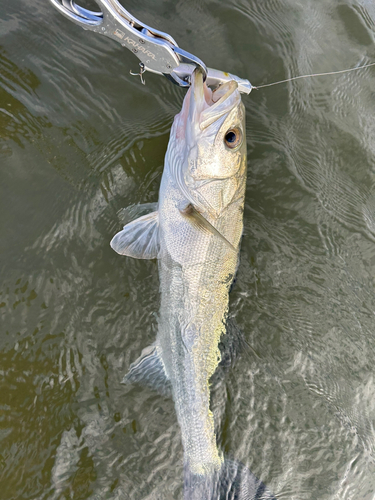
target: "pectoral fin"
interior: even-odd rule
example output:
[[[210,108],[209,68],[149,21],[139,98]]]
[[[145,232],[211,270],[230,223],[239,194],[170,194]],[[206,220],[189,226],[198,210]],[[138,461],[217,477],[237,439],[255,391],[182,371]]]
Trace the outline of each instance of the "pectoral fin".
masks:
[[[192,204],[189,204],[186,208],[179,211],[183,216],[190,221],[192,225],[196,227],[198,230],[209,233],[217,237],[227,245],[230,249],[236,253],[237,251],[233,245],[208,221],[201,213],[196,210]]]
[[[157,258],[159,249],[158,226],[158,212],[153,212],[143,216],[125,225],[123,230],[116,234],[110,243],[111,247],[119,254],[141,259],[152,259]]]
[[[155,344],[144,348],[140,356],[135,362],[131,364],[129,371],[125,376],[122,382],[128,384],[137,383],[155,390],[160,394],[166,396],[171,396],[171,384],[166,374],[163,362],[160,355],[160,349]]]

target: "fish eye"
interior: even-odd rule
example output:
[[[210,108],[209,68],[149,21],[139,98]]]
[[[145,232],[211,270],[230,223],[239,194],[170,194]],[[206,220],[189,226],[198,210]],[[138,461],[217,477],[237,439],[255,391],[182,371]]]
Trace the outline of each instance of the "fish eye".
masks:
[[[241,142],[242,140],[242,134],[240,129],[238,128],[232,128],[227,131],[224,138],[225,145],[229,148],[232,149],[236,148]]]

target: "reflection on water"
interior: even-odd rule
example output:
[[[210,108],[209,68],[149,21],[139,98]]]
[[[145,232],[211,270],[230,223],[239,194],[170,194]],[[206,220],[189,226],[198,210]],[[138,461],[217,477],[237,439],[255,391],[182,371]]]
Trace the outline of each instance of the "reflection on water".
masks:
[[[119,209],[134,203],[156,202],[171,120],[180,107],[184,92],[156,75],[146,75],[146,87],[128,75],[138,61],[114,42],[82,30],[65,20],[44,1],[3,0],[0,25],[3,36],[0,54],[1,261],[0,308],[2,327],[0,334],[0,470],[2,499],[182,499],[182,447],[173,402],[148,390],[119,384],[129,365],[154,338],[159,299],[156,262],[120,258],[109,248],[109,241],[121,225]],[[241,262],[231,300],[231,313],[256,353],[246,351],[213,392],[212,408],[216,418],[220,448],[245,464],[281,498],[299,500],[374,499],[375,487],[375,382],[374,378],[375,272],[375,141],[374,68],[338,76],[302,80],[252,93],[246,98],[249,171]],[[256,85],[308,73],[338,70],[374,61],[375,8],[370,0],[281,1],[131,2],[125,6],[146,23],[173,34],[181,46],[201,57],[207,64],[248,78]]]

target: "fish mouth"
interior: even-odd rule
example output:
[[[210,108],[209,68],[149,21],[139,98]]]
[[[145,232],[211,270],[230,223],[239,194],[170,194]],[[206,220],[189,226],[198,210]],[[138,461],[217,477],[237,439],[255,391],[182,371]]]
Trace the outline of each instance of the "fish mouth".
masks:
[[[193,73],[191,79],[189,110],[190,123],[194,123],[198,124],[201,131],[208,127],[220,118],[229,113],[241,100],[237,82],[232,80],[225,83],[213,91],[208,87],[204,81],[202,72],[197,68]]]
[[[201,150],[209,151],[214,146],[216,138],[229,114],[236,108],[241,105],[241,98],[237,82],[232,80],[225,83],[213,91],[204,83],[203,74],[198,70],[194,70],[191,79],[191,85],[184,99],[181,111],[175,118],[171,133],[171,137],[168,148],[168,162],[171,174],[181,192],[192,205],[202,213],[209,212],[214,219],[217,211],[197,191],[192,173],[192,169],[199,164],[199,154]]]
[[[241,98],[237,82],[233,80],[227,82],[220,86],[215,90],[211,90],[204,81],[202,72],[196,68],[191,77],[191,85],[185,97],[181,111],[175,118],[175,133],[176,139],[187,144],[193,145],[201,134],[202,131],[206,131],[209,127],[221,118],[226,116],[231,110],[240,104]]]

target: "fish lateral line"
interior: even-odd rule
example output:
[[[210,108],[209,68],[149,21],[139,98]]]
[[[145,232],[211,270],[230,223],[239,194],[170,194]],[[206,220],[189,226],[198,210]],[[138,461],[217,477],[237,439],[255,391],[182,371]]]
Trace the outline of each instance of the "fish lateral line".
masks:
[[[210,233],[215,236],[221,239],[233,252],[237,253],[236,249],[223,234],[218,231],[201,213],[197,211],[195,207],[190,203],[183,209],[179,210],[182,216],[189,220],[196,228],[202,231]]]

